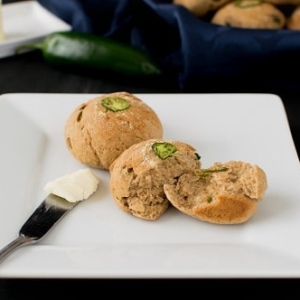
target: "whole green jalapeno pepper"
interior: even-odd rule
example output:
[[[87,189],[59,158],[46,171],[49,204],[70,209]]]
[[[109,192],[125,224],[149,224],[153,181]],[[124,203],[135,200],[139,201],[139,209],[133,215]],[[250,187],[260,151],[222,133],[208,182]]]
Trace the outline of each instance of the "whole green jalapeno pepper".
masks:
[[[71,31],[65,31],[61,32],[55,32],[49,35],[40,43],[20,45],[16,50],[16,54],[25,50],[32,49],[36,49],[41,51],[44,59],[46,62],[56,66],[82,69],[93,71],[97,71],[113,73],[129,76],[139,76],[158,75],[162,73],[156,62],[152,59],[148,53],[136,47],[122,43],[112,39],[96,35]]]

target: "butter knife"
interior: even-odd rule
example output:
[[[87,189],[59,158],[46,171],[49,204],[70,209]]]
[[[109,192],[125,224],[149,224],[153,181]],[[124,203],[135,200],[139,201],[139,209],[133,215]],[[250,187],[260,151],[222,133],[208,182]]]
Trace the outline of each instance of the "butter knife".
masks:
[[[36,243],[50,231],[50,229],[54,227],[62,217],[66,215],[71,209],[77,205],[81,201],[74,202],[70,202],[63,198],[53,194],[49,194],[43,201],[36,209],[24,224],[19,231],[18,237],[6,246],[0,250],[0,263],[13,252],[19,248],[24,245]]]

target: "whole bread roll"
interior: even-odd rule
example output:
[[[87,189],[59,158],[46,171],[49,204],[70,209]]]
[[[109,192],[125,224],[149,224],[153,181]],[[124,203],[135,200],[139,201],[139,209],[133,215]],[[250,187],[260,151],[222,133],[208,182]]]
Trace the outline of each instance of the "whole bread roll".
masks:
[[[261,29],[280,29],[284,28],[286,22],[286,18],[284,14],[274,5],[270,3],[263,2],[259,0],[241,0],[237,1],[234,1],[227,4],[217,10],[211,20],[211,23],[219,25],[242,28]]]
[[[115,92],[94,98],[76,107],[69,117],[65,125],[64,136],[68,150],[78,161],[91,167],[108,170],[112,162],[126,149],[135,143],[154,138],[162,138],[163,134],[163,129],[161,121],[155,111],[139,98],[127,92]]]
[[[154,139],[150,139],[133,145],[122,153],[110,166],[110,187],[111,193],[115,202],[120,209],[142,219],[149,220],[156,220],[168,209],[169,202],[165,195],[163,187],[166,184],[176,184],[177,178],[188,172],[193,172],[201,167],[200,159],[195,150],[191,145],[178,141],[170,141]]]
[[[289,17],[288,16],[286,27],[288,28],[286,29],[296,30],[300,30],[300,5],[298,5],[293,11]]]
[[[193,172],[186,173],[179,177],[177,181],[171,184],[164,184],[164,191],[169,201],[180,211],[190,216],[207,222],[219,224],[233,224],[244,223],[252,217],[257,210],[258,204],[262,199],[267,188],[267,178],[265,173],[259,166],[240,161],[231,161],[224,163],[216,163],[210,168]]]
[[[232,0],[182,0],[173,0],[173,4],[181,5],[188,9],[191,13],[197,17],[201,17],[205,16],[208,12],[213,11],[217,9]]]

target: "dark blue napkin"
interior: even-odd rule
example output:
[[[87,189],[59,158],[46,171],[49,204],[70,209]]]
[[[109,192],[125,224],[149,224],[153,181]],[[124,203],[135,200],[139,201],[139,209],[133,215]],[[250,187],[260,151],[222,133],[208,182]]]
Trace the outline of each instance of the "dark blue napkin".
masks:
[[[300,90],[300,31],[283,29],[279,30],[262,30],[233,28],[215,25],[195,17],[184,7],[172,4],[170,0],[38,0],[38,2],[50,11],[71,25],[73,30],[107,36],[148,51],[166,70],[175,76],[178,86],[182,89],[196,89],[203,84],[215,82],[221,85],[222,81],[240,84],[245,80],[249,84],[259,82],[261,86],[281,86]]]

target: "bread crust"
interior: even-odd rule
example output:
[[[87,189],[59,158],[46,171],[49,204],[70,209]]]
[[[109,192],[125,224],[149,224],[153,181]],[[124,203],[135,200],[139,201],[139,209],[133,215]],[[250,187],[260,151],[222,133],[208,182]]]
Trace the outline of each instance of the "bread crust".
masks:
[[[225,168],[227,171],[211,173],[210,175],[202,177],[199,172],[197,174],[190,172],[181,176],[175,184],[168,184],[164,185],[164,191],[168,199],[176,209],[190,216],[207,222],[219,224],[237,224],[246,222],[252,217],[257,210],[258,203],[263,199],[267,186],[267,178],[265,173],[259,166],[240,161],[230,161],[226,163],[216,163],[207,170],[220,170]]]
[[[279,5],[293,5],[295,6],[300,5],[300,0],[264,0],[264,2],[270,3],[276,5],[276,6]]]
[[[104,169],[108,169],[110,165],[122,152],[133,144],[153,138],[162,138],[163,134],[163,129],[162,124],[158,116],[154,110],[139,98],[127,92],[116,92],[96,97],[79,105],[70,115],[65,125],[64,136],[68,150],[76,159],[82,163],[95,168]],[[115,112],[109,110],[101,105],[101,100],[108,97],[119,97],[130,102],[130,107],[126,110]]]
[[[149,220],[156,220],[168,209],[169,202],[164,193],[163,185],[168,183],[171,184],[175,182],[177,177],[181,176],[183,173],[197,169],[201,167],[199,157],[197,157],[195,148],[183,142],[152,139],[131,146],[126,150],[114,161],[110,167],[110,187],[111,193],[115,202],[120,209],[142,219]],[[153,151],[152,145],[157,142],[167,142],[171,143],[177,148],[177,152],[172,156],[166,159],[159,158]]]

